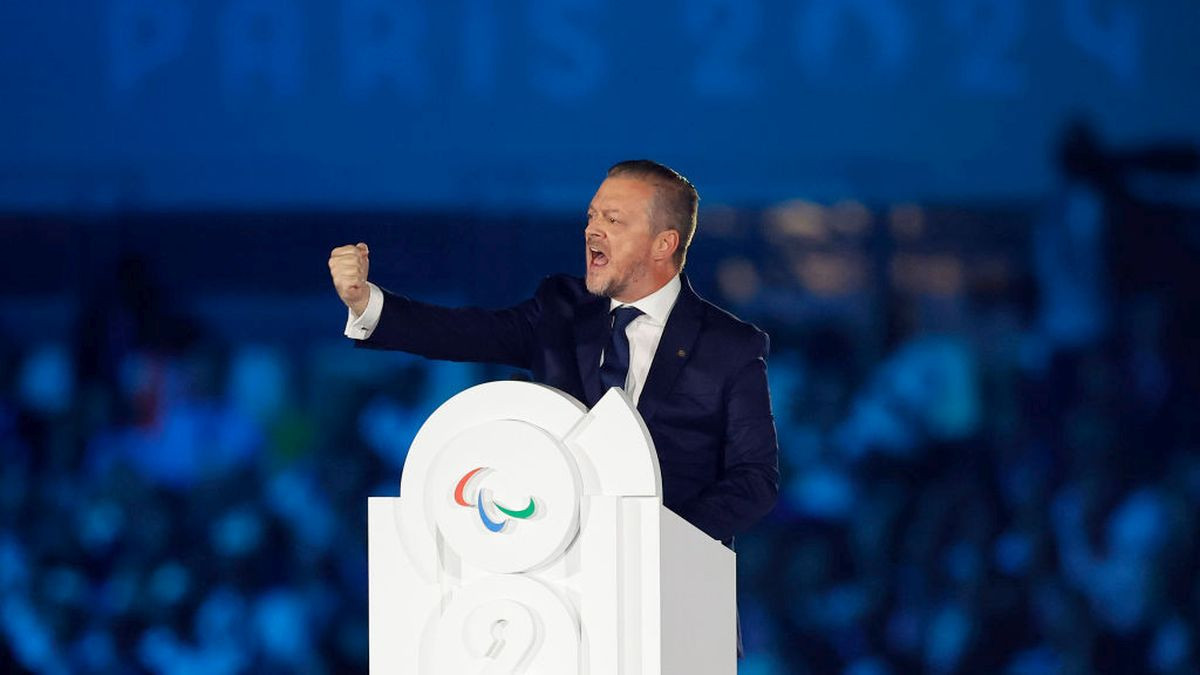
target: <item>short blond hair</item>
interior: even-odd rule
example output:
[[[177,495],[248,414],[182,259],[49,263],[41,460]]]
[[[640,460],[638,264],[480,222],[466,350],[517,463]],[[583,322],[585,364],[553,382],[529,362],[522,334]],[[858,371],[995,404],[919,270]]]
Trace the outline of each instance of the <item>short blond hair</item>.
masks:
[[[631,177],[643,180],[655,187],[655,195],[652,208],[651,220],[656,232],[670,229],[678,232],[680,243],[673,256],[677,269],[682,270],[686,260],[686,252],[696,230],[699,198],[697,190],[689,180],[669,167],[651,160],[641,159],[623,161],[609,167],[607,177]]]

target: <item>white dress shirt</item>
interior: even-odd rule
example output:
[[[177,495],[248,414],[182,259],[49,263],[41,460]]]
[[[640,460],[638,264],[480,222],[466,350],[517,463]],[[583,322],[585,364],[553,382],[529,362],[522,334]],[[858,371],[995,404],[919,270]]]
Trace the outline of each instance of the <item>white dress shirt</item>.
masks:
[[[676,275],[664,286],[651,294],[631,303],[622,303],[615,300],[610,301],[610,311],[620,306],[629,305],[641,310],[642,314],[633,320],[625,330],[630,344],[629,368],[624,389],[636,406],[644,386],[655,353],[669,315],[681,290],[681,279]],[[382,291],[369,281],[369,299],[363,315],[356,317],[350,309],[344,333],[349,338],[362,340],[370,337],[380,320],[384,298]]]
[[[382,291],[373,283],[367,282],[369,289],[369,299],[362,315],[355,317],[353,310],[348,309],[348,319],[344,331],[345,336],[353,339],[362,340],[368,339],[374,331],[380,320],[384,298]]]
[[[635,318],[625,330],[630,344],[629,368],[624,389],[636,406],[638,402],[655,353],[663,332],[668,317],[678,297],[682,284],[677,274],[661,288],[647,296],[631,303],[621,303],[615,300],[610,301],[610,310],[625,305],[633,306],[642,311],[642,315]],[[601,364],[605,361],[602,353]]]

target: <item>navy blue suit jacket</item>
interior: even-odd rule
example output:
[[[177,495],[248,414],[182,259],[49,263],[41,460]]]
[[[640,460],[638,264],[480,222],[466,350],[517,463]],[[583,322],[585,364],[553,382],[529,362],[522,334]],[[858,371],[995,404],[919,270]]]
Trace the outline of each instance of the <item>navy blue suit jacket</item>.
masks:
[[[773,508],[779,485],[777,441],[766,378],[767,334],[699,298],[684,275],[681,291],[668,319],[637,404],[654,441],[662,471],[664,505],[712,537],[728,543]],[[561,390],[593,407],[603,393],[599,378],[601,354],[608,337],[610,300],[589,294],[582,279],[563,275],[546,277],[532,298],[509,309],[448,308],[422,303],[385,291],[382,315],[370,338],[357,344],[366,348],[397,349],[436,359],[501,363],[530,370],[535,380]]]

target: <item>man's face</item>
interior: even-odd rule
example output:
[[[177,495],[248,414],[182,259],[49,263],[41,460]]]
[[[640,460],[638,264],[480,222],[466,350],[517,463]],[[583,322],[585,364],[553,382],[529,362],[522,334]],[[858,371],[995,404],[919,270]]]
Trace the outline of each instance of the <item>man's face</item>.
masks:
[[[610,177],[603,181],[589,205],[585,232],[586,248],[586,286],[590,293],[625,301],[637,300],[652,292],[649,270],[653,240],[651,213],[654,187],[639,179],[628,177]]]

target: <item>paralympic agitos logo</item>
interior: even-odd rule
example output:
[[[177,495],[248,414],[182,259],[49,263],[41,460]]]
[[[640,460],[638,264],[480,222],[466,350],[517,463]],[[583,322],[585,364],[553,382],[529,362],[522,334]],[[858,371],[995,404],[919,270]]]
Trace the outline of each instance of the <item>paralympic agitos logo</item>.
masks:
[[[532,495],[525,507],[519,510],[511,509],[495,501],[492,497],[491,491],[480,487],[475,492],[475,503],[469,503],[466,498],[469,483],[478,476],[485,475],[492,470],[488,467],[477,467],[463,475],[454,489],[454,500],[458,505],[469,508],[476,508],[483,524],[490,532],[497,533],[502,531],[510,518],[523,520],[532,517],[536,511],[535,502]],[[499,512],[509,517],[496,521],[489,517],[485,502],[489,502]]]

